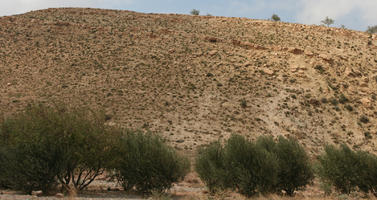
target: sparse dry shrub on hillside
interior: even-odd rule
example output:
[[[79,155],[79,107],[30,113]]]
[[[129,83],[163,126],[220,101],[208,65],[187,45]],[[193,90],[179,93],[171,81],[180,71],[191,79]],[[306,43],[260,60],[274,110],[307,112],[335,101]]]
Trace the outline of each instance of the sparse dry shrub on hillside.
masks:
[[[323,20],[320,22],[322,23],[329,27],[330,25],[334,24],[334,20],[330,18],[328,16]]]
[[[377,33],[377,25],[373,26],[368,26],[367,31],[365,32],[372,34],[373,34]]]
[[[200,13],[200,11],[196,9],[194,9],[190,11],[190,14],[193,15],[198,16]]]
[[[114,176],[126,191],[133,190],[139,193],[146,194],[150,194],[154,191],[163,192],[171,187],[173,183],[182,180],[190,169],[190,161],[176,152],[173,148],[166,145],[159,136],[153,135],[149,133],[145,133],[138,131],[126,131],[121,133],[113,144],[112,153],[112,161],[108,168],[114,172]]]
[[[281,20],[279,16],[277,14],[273,14],[271,18],[272,20],[276,22]]]
[[[73,109],[60,105],[51,107],[38,104],[28,106],[25,111],[7,119],[1,124],[0,129],[1,145],[0,158],[4,160],[1,164],[0,180],[3,179],[7,186],[11,188],[29,193],[35,190],[41,190],[46,194],[54,191],[59,184],[63,185],[65,189],[69,190],[72,184],[78,190],[84,189],[99,175],[103,172],[108,156],[104,119],[101,114],[84,109]]]

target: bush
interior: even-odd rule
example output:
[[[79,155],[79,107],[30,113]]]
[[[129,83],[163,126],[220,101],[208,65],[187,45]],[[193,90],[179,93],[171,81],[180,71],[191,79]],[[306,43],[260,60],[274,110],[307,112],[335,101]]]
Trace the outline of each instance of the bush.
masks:
[[[163,143],[160,137],[150,134],[145,134],[141,132],[127,131],[120,136],[113,149],[113,162],[109,167],[115,172],[115,176],[126,191],[133,189],[140,193],[149,194],[153,191],[163,192],[165,190],[170,188],[174,182],[181,180],[186,175],[190,168],[190,164],[188,159],[177,154],[177,152],[172,148]]]
[[[371,192],[377,197],[377,156],[364,151],[353,151],[347,146],[343,144],[338,148],[331,146],[327,146],[324,153],[319,157],[319,162],[318,173],[323,182],[332,185],[339,191],[347,194],[358,189],[361,191],[366,193]]]
[[[233,135],[227,142],[224,148],[225,152],[225,161],[233,188],[238,190],[241,194],[249,197],[259,192],[264,194],[272,192],[277,182],[277,173],[278,165],[276,157],[265,149],[255,145],[255,143],[250,142],[241,136]]]
[[[271,18],[272,20],[276,22],[281,20],[279,16],[277,14],[273,14]]]
[[[192,15],[195,15],[196,16],[200,14],[200,11],[196,9],[194,9],[190,11],[191,16]]]
[[[6,161],[1,163],[0,169],[3,169],[0,175],[9,187],[29,193],[34,190],[42,190],[46,195],[53,190],[60,183],[66,189],[70,189],[70,184],[73,184],[76,189],[80,190],[86,187],[99,175],[104,171],[103,165],[107,162],[109,149],[105,138],[106,130],[104,123],[104,116],[99,113],[93,112],[87,109],[71,108],[59,105],[51,107],[40,105],[29,105],[25,111],[5,120],[0,127],[1,148],[0,157]]]
[[[214,193],[219,190],[223,190],[229,187],[229,177],[228,173],[226,169],[224,157],[224,149],[220,143],[221,142],[214,142],[207,147],[203,147],[199,149],[199,154],[197,158],[196,157],[196,162],[195,169],[201,179],[206,185],[211,193]]]
[[[23,191],[29,194],[33,191],[38,190],[42,190],[44,194],[48,194],[56,189],[58,182],[56,178],[57,174],[62,173],[61,163],[59,161],[59,153],[56,151],[50,151],[46,145],[27,144],[25,145],[18,145],[13,148],[9,148],[1,153],[5,158],[5,162],[1,164],[6,168],[3,172],[2,177],[6,187],[9,188]]]
[[[332,24],[334,24],[334,20],[328,17],[325,18],[325,19],[321,21],[321,23],[326,25],[328,27]]]
[[[217,190],[223,190],[227,188],[237,189],[242,195],[251,196],[259,192],[262,193],[268,193],[274,190],[277,179],[277,161],[275,156],[264,149],[257,146],[253,143],[248,141],[241,136],[233,135],[226,143],[224,147],[218,142],[212,143],[207,147],[200,149],[196,164],[196,170],[203,181],[212,193]]]
[[[320,22],[328,26],[328,27],[333,24],[334,24],[334,20],[328,17],[328,16],[323,20]]]
[[[362,164],[360,166],[357,177],[359,177],[357,184],[360,190],[366,193],[371,192],[377,197],[377,156],[366,152],[361,152],[361,150],[358,154]]]
[[[370,34],[374,34],[377,33],[377,25],[373,26],[368,26],[368,28],[366,32]]]
[[[362,167],[363,163],[361,161],[359,153],[352,151],[349,147],[345,145],[341,145],[339,149],[333,146],[325,146],[325,151],[318,159],[319,161],[318,174],[324,183],[329,183],[335,187],[340,192],[348,194],[356,189],[359,181],[357,176],[359,171]]]
[[[362,115],[360,118],[360,122],[364,123],[365,124],[369,123],[369,119],[366,115]]]
[[[263,194],[274,192],[280,193],[283,189],[289,195],[293,195],[296,190],[301,189],[311,182],[314,177],[314,173],[310,165],[309,159],[303,148],[299,145],[297,141],[292,139],[279,138],[278,142],[275,142],[272,137],[261,137],[255,142],[247,141],[243,136],[232,135],[230,139],[226,142],[224,147],[218,142],[213,143],[206,147],[200,149],[196,162],[196,170],[203,181],[212,193],[218,190],[223,190],[229,188],[235,189],[242,194],[247,196],[251,196],[259,192]]]
[[[276,187],[278,192],[284,190],[288,196],[293,196],[295,191],[303,188],[313,180],[314,176],[313,169],[311,168],[309,158],[306,153],[302,146],[295,140],[291,138],[287,139],[283,137],[279,137],[278,142],[274,144],[272,137],[262,137],[256,142],[260,145],[264,146],[267,151],[273,152],[277,156],[279,169],[278,170],[278,182]]]

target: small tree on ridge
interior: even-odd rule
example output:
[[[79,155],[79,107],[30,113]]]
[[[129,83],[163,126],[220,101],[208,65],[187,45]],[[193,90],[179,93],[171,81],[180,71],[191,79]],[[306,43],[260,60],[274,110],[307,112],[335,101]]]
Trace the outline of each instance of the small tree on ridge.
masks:
[[[329,27],[330,25],[334,24],[334,20],[330,18],[328,16],[323,20],[320,22],[322,23]]]

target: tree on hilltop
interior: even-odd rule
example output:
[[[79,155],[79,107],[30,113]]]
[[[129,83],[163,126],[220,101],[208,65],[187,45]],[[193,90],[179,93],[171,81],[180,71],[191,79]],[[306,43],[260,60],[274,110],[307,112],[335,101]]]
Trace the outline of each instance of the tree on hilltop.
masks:
[[[320,22],[328,26],[328,27],[333,24],[334,24],[334,20],[328,17],[328,16],[323,20]]]
[[[368,28],[366,32],[372,34],[373,34],[377,33],[377,25],[373,26],[368,26]]]
[[[273,14],[271,18],[273,21],[277,21],[276,22],[281,20],[279,16],[277,14]]]
[[[200,11],[196,9],[194,9],[190,11],[191,16],[192,15],[196,15],[196,16],[200,14]]]

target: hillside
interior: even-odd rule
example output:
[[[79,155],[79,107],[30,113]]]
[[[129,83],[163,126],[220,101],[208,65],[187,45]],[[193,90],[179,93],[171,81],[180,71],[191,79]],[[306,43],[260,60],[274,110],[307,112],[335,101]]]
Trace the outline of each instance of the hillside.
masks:
[[[124,11],[70,8],[35,11],[20,15],[0,18],[0,110],[5,116],[23,109],[26,104],[34,101],[53,102],[57,100],[104,109],[110,118],[109,123],[131,128],[138,128],[159,132],[176,148],[195,151],[198,146],[237,133],[253,138],[260,135],[281,135],[297,137],[310,153],[317,154],[325,143],[346,143],[365,150],[377,151],[377,109],[377,39],[365,33],[335,28],[236,18],[178,15],[146,14]]]

